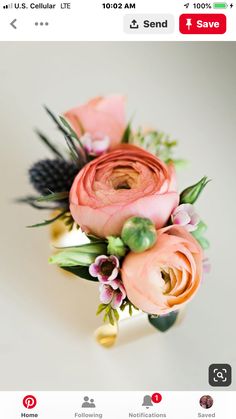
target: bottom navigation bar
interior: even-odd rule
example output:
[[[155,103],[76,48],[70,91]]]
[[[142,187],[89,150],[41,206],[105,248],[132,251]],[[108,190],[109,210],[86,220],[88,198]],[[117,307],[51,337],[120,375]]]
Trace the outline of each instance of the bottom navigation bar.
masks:
[[[235,419],[236,415],[236,392],[224,391],[212,392],[206,391],[199,392],[169,392],[155,391],[133,392],[96,392],[73,392],[75,391],[55,392],[30,391],[22,392],[0,392],[0,418],[8,419],[27,418],[56,419],[90,418],[111,419],[152,418],[187,419],[202,418]]]

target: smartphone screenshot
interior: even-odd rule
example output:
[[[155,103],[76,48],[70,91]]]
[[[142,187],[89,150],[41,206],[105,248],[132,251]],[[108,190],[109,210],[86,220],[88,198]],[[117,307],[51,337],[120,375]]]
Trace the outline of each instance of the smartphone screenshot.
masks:
[[[92,418],[115,419],[147,418],[192,419],[202,418],[235,419],[236,413],[235,251],[236,107],[236,3],[231,1],[141,0],[107,1],[99,0],[0,1],[0,169],[1,173],[0,244],[0,419],[19,419],[23,418],[60,419]]]

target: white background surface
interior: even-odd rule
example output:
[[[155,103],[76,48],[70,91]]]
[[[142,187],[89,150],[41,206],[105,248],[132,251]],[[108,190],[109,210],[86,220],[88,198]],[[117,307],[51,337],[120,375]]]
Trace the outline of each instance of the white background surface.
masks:
[[[0,324],[0,388],[6,390],[32,389],[45,390],[161,390],[199,390],[208,388],[207,371],[210,363],[226,362],[235,367],[235,240],[235,135],[236,131],[235,104],[236,45],[232,43],[211,44],[107,43],[13,44],[1,43],[0,48],[0,60],[1,207]],[[14,205],[12,199],[33,191],[27,184],[27,169],[31,163],[51,155],[36,138],[32,128],[37,126],[63,143],[40,106],[45,103],[58,114],[93,96],[118,92],[125,94],[128,100],[127,113],[129,117],[135,112],[135,123],[160,128],[180,140],[178,156],[188,158],[192,165],[179,175],[181,189],[198,180],[201,176],[206,175],[213,179],[197,204],[198,211],[209,226],[208,236],[211,242],[212,271],[203,284],[196,298],[188,307],[185,322],[165,334],[154,332],[127,344],[121,344],[110,350],[99,348],[93,339],[93,332],[101,320],[95,316],[98,300],[98,292],[96,284],[77,279],[70,279],[54,267],[47,265],[47,258],[50,254],[48,229],[28,230],[25,226],[41,220],[43,214],[27,207]]]

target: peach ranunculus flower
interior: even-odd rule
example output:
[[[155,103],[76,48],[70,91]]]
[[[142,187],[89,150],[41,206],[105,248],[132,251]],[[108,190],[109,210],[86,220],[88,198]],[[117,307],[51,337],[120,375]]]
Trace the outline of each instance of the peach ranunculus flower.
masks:
[[[114,95],[113,96],[101,97],[97,97],[91,100],[87,103],[71,110],[67,111],[64,115],[80,138],[82,135],[82,143],[84,138],[84,144],[92,154],[100,154],[104,150],[113,148],[120,143],[126,127],[125,114],[125,100],[124,96]],[[101,142],[101,146],[99,148],[99,142]]]
[[[148,250],[140,254],[130,252],[124,260],[122,267],[122,279],[128,297],[131,302],[140,309],[150,314],[163,315],[178,309],[192,298],[198,290],[200,284],[202,273],[202,264],[203,256],[201,247],[193,237],[184,227],[174,225],[162,229],[158,231],[157,240],[156,244]]]
[[[142,149],[133,145],[123,144],[116,149],[93,160],[82,169],[74,180],[70,193],[70,210],[73,218],[81,227],[86,233],[90,233],[100,237],[105,237],[111,235],[120,235],[124,222],[129,218],[133,216],[139,216],[151,219],[157,228],[163,227],[168,220],[174,208],[178,207],[179,195],[176,191],[175,173],[172,166],[169,166],[153,155]]]

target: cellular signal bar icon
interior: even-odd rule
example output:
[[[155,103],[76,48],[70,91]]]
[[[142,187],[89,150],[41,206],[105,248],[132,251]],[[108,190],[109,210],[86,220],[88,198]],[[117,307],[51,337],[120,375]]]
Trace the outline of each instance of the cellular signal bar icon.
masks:
[[[9,3],[11,4],[4,5],[3,8],[4,9],[12,9],[13,7],[13,3]]]

